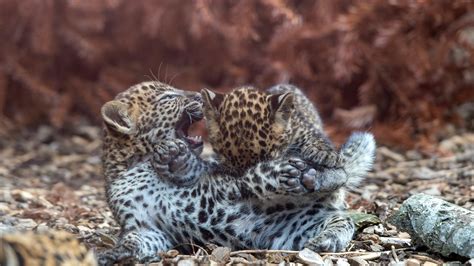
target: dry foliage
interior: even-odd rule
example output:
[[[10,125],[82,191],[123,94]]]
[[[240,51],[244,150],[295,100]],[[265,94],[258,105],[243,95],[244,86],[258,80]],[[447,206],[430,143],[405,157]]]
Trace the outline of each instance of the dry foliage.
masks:
[[[160,79],[185,89],[199,89],[203,87],[225,89],[248,83],[264,87],[280,82],[290,81],[306,89],[310,97],[315,101],[326,120],[333,118],[338,126],[349,120],[349,127],[371,126],[381,136],[409,146],[415,143],[432,142],[438,137],[434,132],[448,122],[463,126],[456,118],[456,107],[465,102],[473,101],[474,61],[474,2],[467,0],[443,0],[293,1],[273,0],[251,1],[178,1],[174,0],[150,1],[103,0],[99,1],[26,0],[22,1],[5,0],[0,2],[0,35],[3,41],[0,45],[0,115],[21,125],[48,123],[60,128],[74,116],[85,116],[97,120],[100,105],[133,83],[148,79]]]

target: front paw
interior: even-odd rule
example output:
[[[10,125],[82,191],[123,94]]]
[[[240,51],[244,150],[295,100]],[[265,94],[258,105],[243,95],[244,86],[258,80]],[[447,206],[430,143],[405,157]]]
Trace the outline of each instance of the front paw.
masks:
[[[198,162],[196,156],[186,143],[178,139],[166,141],[158,147],[158,151],[154,153],[154,160],[152,161],[152,165],[157,174],[161,177],[168,180],[177,185],[184,185],[194,182],[199,175],[194,168],[195,168]]]
[[[161,143],[158,144],[155,150],[154,157],[155,157],[155,161],[156,163],[165,165],[175,160],[187,147],[185,142],[179,139],[173,139],[169,140],[166,140]]]
[[[307,164],[303,160],[295,158],[293,158],[288,160],[282,164],[279,170],[278,177],[281,189],[289,193],[294,193],[298,194],[303,193],[308,191],[307,187],[314,188],[314,185],[312,186],[308,183],[315,182],[316,178],[316,172],[313,168],[308,168]]]
[[[345,250],[350,241],[350,238],[344,237],[339,236],[331,233],[327,234],[323,234],[315,238],[311,239],[305,244],[305,248],[307,248],[316,252],[340,252]]]

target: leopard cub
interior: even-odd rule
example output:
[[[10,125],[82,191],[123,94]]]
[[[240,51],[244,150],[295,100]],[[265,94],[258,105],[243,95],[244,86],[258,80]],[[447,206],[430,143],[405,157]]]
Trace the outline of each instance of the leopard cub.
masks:
[[[204,111],[209,131],[209,140],[220,161],[232,171],[238,173],[257,162],[279,157],[283,155],[300,156],[313,167],[321,170],[328,169],[334,171],[339,168],[343,168],[349,174],[335,180],[321,180],[327,184],[321,187],[322,184],[317,185],[315,180],[305,180],[307,187],[316,186],[323,190],[333,191],[347,182],[357,183],[361,176],[357,173],[365,173],[371,164],[359,166],[352,163],[351,158],[357,153],[373,156],[373,151],[360,143],[371,145],[373,138],[369,133],[356,133],[345,145],[341,153],[336,150],[324,132],[322,123],[317,111],[311,102],[297,87],[285,83],[271,88],[266,92],[260,91],[252,87],[244,87],[238,88],[226,94],[220,94],[205,89],[201,92],[204,103]],[[360,172],[359,167],[365,168]]]

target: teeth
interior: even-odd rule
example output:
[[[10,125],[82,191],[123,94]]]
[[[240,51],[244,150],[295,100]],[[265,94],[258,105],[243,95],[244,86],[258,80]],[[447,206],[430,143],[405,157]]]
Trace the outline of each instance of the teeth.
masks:
[[[188,136],[186,137],[195,141],[201,141],[202,137],[200,136]]]

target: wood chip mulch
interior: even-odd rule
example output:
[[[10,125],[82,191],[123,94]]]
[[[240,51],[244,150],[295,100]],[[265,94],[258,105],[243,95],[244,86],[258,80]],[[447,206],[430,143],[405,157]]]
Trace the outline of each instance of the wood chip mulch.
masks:
[[[384,221],[408,197],[419,192],[437,196],[468,209],[474,210],[474,133],[462,133],[441,141],[436,145],[437,155],[427,156],[414,150],[401,152],[384,146],[378,148],[375,169],[369,174],[363,186],[349,194],[348,201],[354,211],[376,215],[383,223],[361,221],[359,231],[346,252],[317,254],[309,252],[252,250],[244,251],[233,251],[217,246],[195,247],[195,254],[180,254],[175,249],[161,254],[165,261],[171,263],[181,261],[193,264],[210,262],[256,264],[269,263],[276,264],[287,262],[298,264],[321,260],[327,265],[360,265],[381,263],[399,265],[434,265],[455,261],[466,262],[461,258],[446,258],[429,251],[410,246],[410,236]],[[64,132],[58,132],[44,125],[33,132],[22,132],[14,134],[0,134],[0,233],[15,230],[45,230],[49,228],[65,230],[74,234],[89,248],[101,249],[113,246],[119,229],[106,205],[100,157],[101,145],[101,128],[84,124]]]

